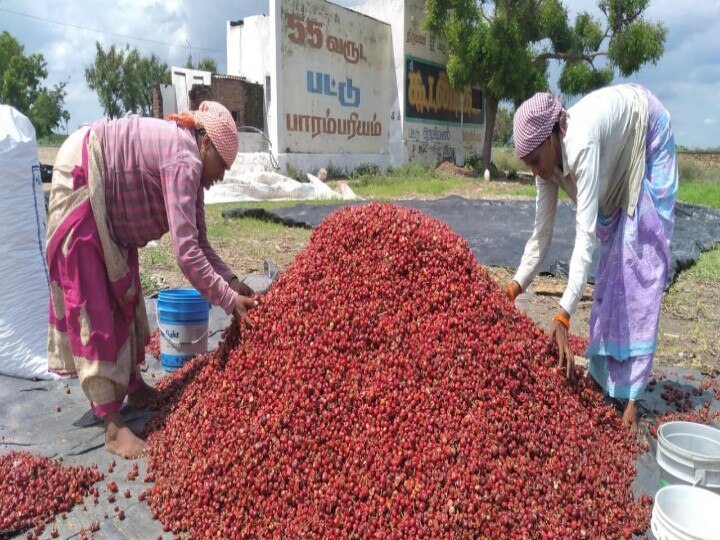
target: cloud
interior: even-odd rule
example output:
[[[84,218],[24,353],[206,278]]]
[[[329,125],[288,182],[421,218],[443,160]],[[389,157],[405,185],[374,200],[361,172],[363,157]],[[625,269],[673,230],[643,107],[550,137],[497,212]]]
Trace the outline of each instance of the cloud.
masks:
[[[226,22],[269,11],[269,0],[215,0],[212,5],[194,0],[77,0],[70,2],[51,0],[1,0],[0,9],[24,13],[36,18],[24,17],[4,11],[0,13],[0,31],[7,30],[25,46],[26,53],[41,53],[45,57],[49,74],[46,83],[51,84],[68,80],[66,105],[71,115],[70,129],[75,129],[80,123],[94,120],[102,115],[96,95],[86,88],[83,69],[94,61],[96,40],[105,48],[111,45],[136,47],[143,55],[155,54],[169,65],[184,65],[190,51],[195,62],[207,56],[215,60],[221,73],[226,70]],[[669,32],[664,55],[656,66],[647,66],[628,80],[645,85],[653,91],[671,112],[678,144],[695,147],[720,147],[720,132],[715,123],[720,87],[720,66],[717,61],[717,52],[720,48],[720,3],[716,0],[695,0],[688,2],[673,0],[651,0],[645,15],[648,21],[664,23]],[[580,11],[588,11],[597,18],[602,17],[595,0],[565,0],[572,18]],[[335,0],[346,6],[361,4],[363,0]],[[551,75],[555,82],[560,69],[553,64]]]

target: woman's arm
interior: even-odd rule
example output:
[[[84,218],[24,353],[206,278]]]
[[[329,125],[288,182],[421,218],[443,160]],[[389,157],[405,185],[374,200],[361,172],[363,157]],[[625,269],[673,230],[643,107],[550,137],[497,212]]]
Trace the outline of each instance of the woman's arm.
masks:
[[[236,277],[236,275],[217,254],[211,246],[207,237],[207,230],[205,216],[204,191],[201,187],[197,194],[196,213],[196,224],[198,231],[198,242],[206,257],[213,268],[228,284]]]
[[[598,208],[600,148],[595,140],[589,140],[578,153],[570,166],[576,177],[577,191],[576,236],[569,269],[568,284],[559,305],[572,317],[584,292],[591,263],[596,244],[596,229]]]
[[[161,170],[161,178],[171,239],[176,260],[180,268],[190,283],[194,287],[210,302],[223,308],[228,314],[233,312],[239,295],[229,287],[228,281],[216,270],[200,244],[200,232],[198,226],[198,196],[201,172],[197,167],[181,162]],[[203,211],[202,219],[203,229],[205,224]]]
[[[521,291],[525,291],[537,274],[546,257],[550,247],[553,233],[558,197],[558,186],[553,182],[537,177],[536,182],[537,193],[536,200],[536,209],[533,233],[527,243],[518,269],[513,279],[520,287]]]

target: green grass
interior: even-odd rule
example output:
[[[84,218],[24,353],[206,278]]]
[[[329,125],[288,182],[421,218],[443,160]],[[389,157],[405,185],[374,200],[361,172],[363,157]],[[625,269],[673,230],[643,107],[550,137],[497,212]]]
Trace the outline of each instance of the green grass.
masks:
[[[678,200],[686,203],[706,206],[714,208],[720,208],[720,181],[715,184],[700,182],[689,182],[681,180],[679,185]]]
[[[144,248],[143,253],[146,261],[156,267],[166,269],[174,268],[176,263],[173,254],[168,250],[158,246],[159,247],[148,247]]]
[[[706,183],[716,184],[720,183],[720,169],[703,165],[696,159],[683,155],[679,155],[677,160],[679,176],[681,182]]]
[[[234,238],[252,238],[258,241],[266,241],[276,237],[294,229],[278,223],[252,218],[234,219],[236,218],[223,218],[221,214],[224,209],[231,208],[236,208],[240,205],[234,204],[230,205],[213,205],[206,207],[206,220],[208,237],[211,239]],[[251,205],[252,208],[257,208],[259,205]],[[214,208],[219,206],[223,206],[226,208]],[[271,209],[264,206],[267,210]],[[277,208],[281,206],[274,206]]]
[[[529,171],[528,167],[520,159],[515,156],[514,149],[510,148],[493,148],[492,160],[499,171],[507,171],[515,173],[519,171]]]
[[[678,200],[685,203],[701,205],[716,208],[720,208],[720,169],[711,167],[704,166],[696,160],[686,156],[681,155],[678,157],[679,187]]]
[[[460,178],[448,178],[435,174],[433,168],[420,164],[407,164],[396,169],[392,169],[383,174],[374,171],[372,167],[364,167],[353,174],[349,182],[350,186],[357,195],[365,199],[380,200],[400,199],[415,196],[439,196],[455,189],[468,181]]]
[[[701,254],[699,258],[693,266],[683,272],[686,276],[719,284],[720,284],[720,245],[716,245],[714,248]]]
[[[389,182],[381,180],[374,181],[370,180],[364,184],[351,186],[357,195],[367,199],[382,200],[400,199],[415,196],[431,196],[436,197],[454,190],[466,183],[468,181],[457,179],[445,179],[439,177],[435,178],[408,179]]]
[[[223,247],[233,253],[238,253],[248,260],[261,261],[266,258],[272,259],[281,266],[287,266],[294,257],[293,250],[300,246],[304,246],[310,238],[311,230],[306,228],[296,227],[289,227],[281,224],[254,218],[222,218],[222,212],[228,209],[241,207],[250,208],[262,208],[268,210],[298,204],[298,201],[281,201],[277,202],[251,202],[210,205],[206,207],[206,221],[208,237],[214,248]],[[308,201],[309,204],[328,204],[318,201]]]
[[[38,145],[43,146],[59,146],[67,139],[68,135],[66,134],[52,134],[52,135],[41,137],[37,139]]]
[[[155,278],[149,273],[140,270],[140,277],[143,295],[147,296],[151,296],[163,288],[161,285],[156,278]]]

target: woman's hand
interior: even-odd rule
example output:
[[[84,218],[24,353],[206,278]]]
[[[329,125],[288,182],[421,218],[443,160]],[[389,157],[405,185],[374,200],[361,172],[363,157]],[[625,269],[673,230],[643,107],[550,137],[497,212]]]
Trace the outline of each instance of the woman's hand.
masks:
[[[565,370],[565,375],[568,380],[573,381],[575,376],[575,370],[574,355],[569,346],[569,322],[570,316],[565,310],[561,308],[553,319],[553,323],[550,333],[550,340],[554,338],[558,348],[558,367]]]
[[[514,303],[515,299],[518,295],[522,293],[521,287],[517,281],[513,280],[505,286],[505,291],[507,296],[510,301]]]
[[[245,283],[235,276],[230,282],[229,285],[238,295],[247,297],[252,298],[256,298],[256,293]]]
[[[252,322],[248,314],[248,311],[256,307],[259,303],[254,298],[241,295],[238,295],[238,297],[234,312],[237,319],[239,321],[248,328],[252,328]]]

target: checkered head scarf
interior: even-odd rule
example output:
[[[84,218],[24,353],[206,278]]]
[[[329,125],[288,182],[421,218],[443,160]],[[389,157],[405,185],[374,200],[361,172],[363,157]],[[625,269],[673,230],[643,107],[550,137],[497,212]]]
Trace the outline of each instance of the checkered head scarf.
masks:
[[[533,97],[524,102],[515,113],[513,121],[513,131],[515,146],[515,151],[518,158],[523,158],[540,146],[550,135],[555,124],[559,122],[560,133],[564,135],[567,127],[566,112],[558,98],[549,93],[536,93]]]
[[[236,125],[229,111],[221,103],[210,101],[205,101],[200,104],[198,111],[185,111],[179,114],[169,114],[165,117],[181,126],[193,129],[204,129],[228,168],[234,163],[238,150],[238,134]]]

